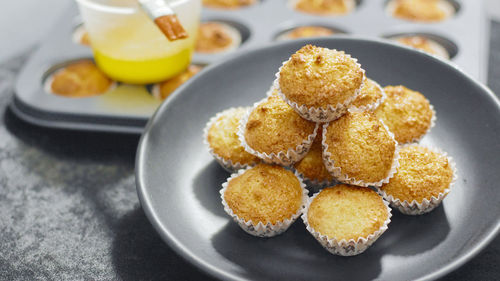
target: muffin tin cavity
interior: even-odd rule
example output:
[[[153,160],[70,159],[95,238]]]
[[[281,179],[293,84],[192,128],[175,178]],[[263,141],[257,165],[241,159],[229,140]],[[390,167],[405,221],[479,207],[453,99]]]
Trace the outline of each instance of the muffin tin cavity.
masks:
[[[49,68],[42,77],[42,82],[44,90],[47,93],[68,98],[83,98],[101,95],[109,91],[115,87],[117,83],[113,81],[98,69],[93,60],[89,58],[81,58],[56,64]]]
[[[385,3],[385,10],[388,15],[396,19],[413,22],[429,23],[431,24],[445,21],[457,15],[461,7],[461,6],[456,0],[435,0],[437,4],[437,8],[436,12],[427,4],[428,0],[387,0]],[[444,12],[444,17],[440,18],[440,16],[436,14],[438,10]],[[399,10],[399,15],[394,14],[397,7]],[[403,3],[403,5],[399,7],[398,3]]]
[[[420,37],[429,40],[431,48],[435,47],[438,53],[443,52],[438,48],[442,48],[448,55],[443,57],[447,58],[452,59],[458,54],[459,49],[457,45],[451,40],[439,35],[431,33],[423,32],[411,32],[407,33],[398,33],[388,34],[381,37],[393,40],[398,42],[398,39],[404,38],[415,37]],[[409,46],[409,45],[399,42],[405,45]]]
[[[203,8],[205,8],[223,11],[230,11],[248,8],[257,5],[261,4],[262,0],[202,0],[203,6]]]
[[[206,55],[222,53],[232,51],[240,47],[250,36],[250,30],[244,25],[235,21],[227,20],[210,20],[201,22],[195,49],[196,53]]]
[[[315,37],[319,37],[334,36],[340,34],[347,34],[348,32],[343,29],[335,27],[330,25],[311,23],[312,24],[297,25],[293,26],[289,26],[283,29],[277,33],[274,39],[278,41],[287,40],[292,40],[302,38]]]
[[[297,0],[288,0],[288,6],[295,11],[305,14],[316,16],[332,17],[349,15],[354,11],[361,5],[362,0]]]

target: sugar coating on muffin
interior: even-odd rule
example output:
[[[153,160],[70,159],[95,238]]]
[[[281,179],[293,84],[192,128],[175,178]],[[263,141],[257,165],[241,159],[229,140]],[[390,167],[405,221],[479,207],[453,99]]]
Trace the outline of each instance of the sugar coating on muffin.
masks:
[[[247,6],[257,3],[257,0],[203,0],[203,5],[209,7],[213,8],[226,9],[236,9]]]
[[[278,39],[296,39],[301,38],[318,37],[322,37],[329,36],[335,34],[335,33],[336,32],[329,28],[321,26],[301,26],[291,30],[280,35]]]
[[[196,42],[195,51],[199,53],[203,53],[210,54],[223,52],[235,49],[241,44],[241,36],[239,31],[235,28],[227,24],[219,22],[205,22],[200,24],[197,41]]]
[[[400,165],[397,170],[394,176],[388,183],[383,185],[380,189],[388,195],[392,195],[394,199],[398,199],[410,203],[415,200],[418,203],[422,203],[425,198],[429,200],[433,197],[437,197],[447,189],[449,188],[454,176],[454,172],[447,156],[422,146],[414,145],[410,145],[402,148],[399,153],[400,157],[399,161]]]
[[[352,184],[351,180],[361,181],[367,184],[373,185],[377,184],[381,181],[387,179],[394,167],[395,155],[397,143],[381,122],[371,112],[366,111],[362,112],[349,112],[340,118],[324,126],[323,135],[324,158],[325,164],[330,163],[332,167],[340,168],[341,174],[350,179],[346,181]],[[346,180],[338,179],[345,182]]]
[[[287,170],[282,167],[263,164],[258,165],[246,171],[242,174],[230,180],[223,196],[229,207],[238,217],[257,225],[258,222],[275,224],[286,219],[290,219],[293,215],[297,213],[302,206],[303,192],[300,182],[292,172]]]
[[[247,108],[240,107],[238,108],[233,108],[223,111],[215,121],[211,125],[207,132],[207,141],[210,147],[216,155],[227,161],[231,161],[234,164],[239,163],[243,165],[252,165],[261,161],[259,158],[245,151],[244,147],[242,146],[237,134],[239,123],[241,119],[247,112]]]
[[[325,182],[332,182],[334,179],[332,175],[328,171],[323,161],[322,154],[322,135],[320,130],[317,135],[308,153],[304,157],[304,158],[295,164],[294,163],[294,168],[305,178],[312,181],[317,181],[318,183]]]
[[[48,78],[49,92],[68,97],[87,97],[101,94],[109,90],[110,87],[114,82],[109,78],[90,60],[82,60],[70,64],[55,73],[55,74]]]
[[[319,15],[341,15],[346,14],[352,11],[356,6],[355,0],[294,0],[294,8],[299,11],[312,14]]]
[[[376,116],[382,120],[389,128],[394,135],[396,140],[400,143],[406,143],[418,140],[426,134],[430,129],[433,123],[434,113],[432,108],[429,102],[424,95],[419,92],[411,90],[403,86],[388,86],[384,88],[386,95],[386,99],[375,111]]]
[[[369,188],[341,184],[336,186],[323,189],[313,200],[308,209],[307,216],[309,225],[317,232],[322,235],[326,235],[329,239],[344,240],[357,240],[362,237],[367,237],[380,229],[389,217],[388,210],[381,197],[374,191]]]
[[[314,134],[316,126],[314,122],[308,121],[302,118],[286,103],[278,96],[269,96],[268,98],[256,106],[249,115],[245,128],[244,135],[245,140],[248,146],[257,151],[269,154],[273,153],[286,152],[290,149],[294,149],[308,139],[309,136]]]
[[[404,36],[402,37],[395,38],[396,41],[400,43],[423,51],[443,58],[449,59],[449,54],[447,50],[441,45],[433,40],[430,39],[423,36]]]
[[[153,95],[160,99],[166,99],[172,92],[191,78],[195,75],[200,71],[201,71],[202,67],[197,65],[190,65],[186,70],[169,79],[165,81],[155,85],[153,89]]]
[[[363,87],[361,88],[361,92],[353,101],[350,106],[363,109],[364,108],[374,110],[379,105],[383,98],[385,98],[385,93],[381,87],[378,83],[371,79],[367,78],[364,83]]]
[[[454,14],[454,7],[446,0],[393,0],[389,2],[387,7],[389,11],[394,17],[413,21],[434,22],[445,20]]]
[[[296,52],[291,57],[281,68],[279,74],[279,87],[286,98],[295,103],[309,107],[320,108],[334,107],[347,101],[358,95],[364,79],[364,71],[356,60],[347,55],[342,51],[337,51],[310,45],[306,45]]]

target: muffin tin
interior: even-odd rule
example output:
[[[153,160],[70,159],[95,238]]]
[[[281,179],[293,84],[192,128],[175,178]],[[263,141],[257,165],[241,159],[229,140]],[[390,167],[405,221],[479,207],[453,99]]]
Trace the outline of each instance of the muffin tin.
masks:
[[[292,8],[289,0],[263,0],[256,4],[235,10],[204,8],[202,14],[202,21],[220,21],[235,27],[242,35],[242,43],[237,50],[215,54],[194,54],[193,63],[200,65],[211,64],[236,55],[241,51],[276,42],[279,35],[295,27],[307,25],[316,25],[328,27],[347,34],[375,38],[388,38],[405,35],[417,34],[426,36],[443,45],[450,53],[451,61],[476,78],[484,82],[486,77],[487,63],[488,22],[482,5],[473,1],[451,1],[457,11],[453,17],[438,23],[418,23],[394,18],[385,11],[386,0],[357,1],[357,8],[347,15],[337,16],[317,16],[297,11]],[[76,4],[72,3],[68,10],[61,18],[20,72],[15,88],[16,92],[11,103],[11,110],[21,118],[31,123],[43,126],[73,129],[106,131],[132,133],[141,133],[147,121],[162,102],[151,95],[149,86],[134,86],[119,83],[117,87],[124,91],[121,95],[110,93],[87,98],[68,98],[54,95],[46,92],[43,87],[45,79],[56,70],[74,61],[82,59],[92,59],[92,52],[89,47],[75,43],[72,37],[75,29],[81,24]]]

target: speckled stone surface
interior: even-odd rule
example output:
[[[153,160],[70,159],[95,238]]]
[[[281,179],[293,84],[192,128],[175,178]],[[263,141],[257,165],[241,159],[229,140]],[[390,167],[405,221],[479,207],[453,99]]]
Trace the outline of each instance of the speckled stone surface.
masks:
[[[76,132],[40,128],[24,123],[13,115],[7,108],[16,74],[25,58],[15,58],[0,66],[0,280],[208,280],[207,276],[183,260],[162,241],[148,221],[139,205],[135,189],[134,174],[134,159],[139,137],[128,135]],[[497,237],[483,252],[461,268],[446,276],[443,280],[500,280],[500,237]],[[500,23],[492,23],[491,34],[489,85],[494,92],[500,95]]]

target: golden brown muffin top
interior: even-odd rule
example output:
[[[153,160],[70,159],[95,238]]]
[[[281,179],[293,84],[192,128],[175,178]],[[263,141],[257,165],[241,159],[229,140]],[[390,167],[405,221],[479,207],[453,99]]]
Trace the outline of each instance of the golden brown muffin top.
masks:
[[[299,181],[293,173],[279,166],[273,166],[265,164],[258,164],[258,165],[246,171],[241,175],[235,178],[230,181],[224,194],[224,198],[231,210],[239,217],[247,221],[251,220],[255,226],[259,221],[266,225],[268,222],[275,224],[280,221],[291,218],[294,214],[298,212],[302,205],[303,192]]]
[[[317,180],[318,182],[327,181],[332,181],[334,180],[333,176],[329,173],[324,164],[322,156],[322,136],[321,131],[319,131],[309,151],[301,161],[297,162],[293,167],[306,178],[310,180]]]
[[[302,12],[307,13],[319,15],[340,15],[347,14],[355,8],[356,4],[354,0],[298,0],[295,5],[295,9]]]
[[[422,36],[407,36],[403,37],[396,38],[396,41],[407,46],[413,47],[413,48],[421,50],[431,54],[446,58],[449,58],[449,55],[445,48],[438,43],[432,40]]]
[[[449,7],[451,6],[448,1],[444,0],[394,0],[393,5],[394,5],[393,16],[399,18],[416,21],[432,22],[441,21],[449,17],[453,11],[453,7]]]
[[[429,101],[419,92],[411,90],[403,86],[388,86],[384,88],[386,95],[386,99],[375,111],[376,116],[382,120],[387,125],[389,129],[394,135],[396,140],[400,143],[408,143],[425,135],[430,128],[433,114]]]
[[[233,30],[233,28],[225,24],[220,23],[216,22],[205,22],[200,24],[198,35],[195,48],[196,52],[201,53],[216,53],[224,51],[236,46],[233,45],[237,44],[235,36],[237,36],[238,31]]]
[[[380,100],[383,96],[383,92],[381,88],[376,82],[372,80],[367,78],[366,80],[365,78],[364,84],[361,90],[361,92],[352,103],[351,106],[354,106],[359,108],[361,107],[370,105],[375,103]]]
[[[50,87],[51,91],[56,94],[68,97],[87,97],[101,94],[107,91],[112,84],[112,80],[105,75],[91,60],[82,60],[70,64],[54,74]]]
[[[326,130],[325,142],[328,146],[327,151],[331,153],[330,159],[334,161],[334,166],[341,168],[343,174],[347,174],[349,177],[369,183],[379,182],[387,177],[391,169],[393,162],[396,143],[380,121],[370,112],[367,111],[363,112],[349,112],[340,118],[330,123]]]
[[[399,153],[400,157],[399,161],[400,165],[394,177],[390,179],[389,183],[383,185],[381,189],[396,199],[405,200],[410,203],[415,199],[418,203],[422,203],[424,198],[430,200],[432,196],[436,197],[451,185],[453,177],[453,170],[446,156],[431,150],[425,147],[415,145],[411,145],[402,148]]]
[[[306,45],[291,56],[290,60],[285,63],[281,69],[279,83],[282,93],[290,100],[300,105],[305,105],[308,107],[321,107],[325,108],[329,105],[335,106],[346,101],[347,99],[352,98],[362,85],[364,77],[364,72],[356,61],[347,55],[342,51],[337,51],[310,45]]]
[[[278,96],[271,96],[262,102],[251,112],[246,125],[244,135],[247,144],[253,149],[259,152],[264,152],[268,154],[273,153],[285,152],[289,149],[294,149],[305,141],[309,135],[313,134],[316,124],[302,118],[285,102]]]
[[[254,0],[203,0],[203,5],[207,7],[223,9],[237,9],[246,6],[252,5],[256,3],[258,1]]]
[[[228,161],[231,160],[233,164],[238,163],[245,165],[246,164],[250,165],[255,163],[260,162],[259,158],[245,151],[244,147],[242,146],[237,134],[239,123],[241,119],[245,114],[247,110],[246,108],[232,108],[221,113],[221,115],[217,118],[208,131],[207,138],[210,148],[212,148],[215,154]]]
[[[167,80],[159,84],[160,93],[159,94],[161,99],[165,99],[176,89],[181,85],[187,81],[196,74],[200,71],[201,71],[202,67],[195,65],[190,65],[186,70]]]
[[[309,224],[314,230],[322,235],[326,235],[330,239],[334,238],[338,241],[344,239],[347,241],[351,239],[357,241],[358,238],[364,237],[365,238],[379,230],[383,226],[389,215],[387,208],[384,204],[382,198],[374,191],[369,188],[341,184],[333,187],[325,188],[313,199],[308,210],[307,216]]]
[[[317,37],[329,36],[335,33],[332,29],[320,26],[302,26],[293,29],[285,34],[284,35],[283,37],[287,39],[296,39],[300,38]]]

